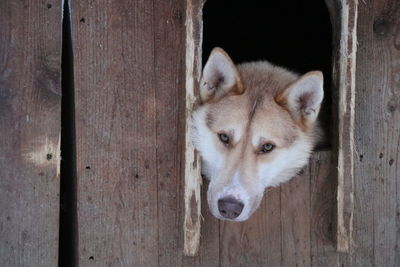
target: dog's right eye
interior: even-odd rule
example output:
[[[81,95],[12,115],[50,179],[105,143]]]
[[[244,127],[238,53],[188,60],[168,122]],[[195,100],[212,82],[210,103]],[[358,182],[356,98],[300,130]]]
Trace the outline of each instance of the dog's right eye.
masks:
[[[225,144],[225,145],[229,145],[229,136],[223,133],[219,133],[221,134],[218,134],[218,136],[221,142]]]

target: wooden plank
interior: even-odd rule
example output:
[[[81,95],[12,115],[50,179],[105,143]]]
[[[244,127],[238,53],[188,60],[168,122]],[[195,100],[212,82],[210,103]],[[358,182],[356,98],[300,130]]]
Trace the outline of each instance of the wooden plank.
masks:
[[[220,255],[221,266],[281,266],[281,221],[280,188],[274,188],[267,191],[259,208],[252,216],[249,220],[242,223],[224,222],[220,223]]]
[[[72,8],[75,79],[75,84],[78,191],[79,258],[80,266],[142,266],[175,265],[180,259],[183,247],[179,242],[182,238],[182,224],[179,216],[180,200],[179,194],[181,177],[180,155],[183,136],[178,132],[182,129],[184,89],[183,79],[184,56],[184,1],[115,1],[73,1]]]
[[[326,0],[327,5],[333,22],[333,55],[334,61],[332,80],[333,84],[332,88],[336,88],[332,93],[333,106],[332,104],[334,126],[332,133],[332,143],[337,163],[337,211],[336,234],[337,247],[338,251],[348,252],[350,248],[352,240],[353,214],[354,207],[353,200],[354,174],[354,112],[355,90],[355,72],[357,41],[357,11],[358,1],[341,1]]]
[[[357,153],[355,160],[355,187],[354,230],[353,237],[355,245],[352,260],[355,266],[396,266],[400,265],[399,242],[399,205],[398,180],[400,176],[399,160],[400,128],[400,94],[399,90],[400,56],[399,34],[400,12],[400,2],[392,0],[374,0],[359,4],[357,68],[356,81],[357,89],[355,107],[355,145]]]
[[[310,162],[310,191],[311,201],[310,199],[311,209],[310,213],[311,215],[311,266],[340,266],[341,261],[340,260],[339,255],[336,251],[335,227],[336,209],[336,189],[337,183],[335,177],[336,173],[334,164],[330,161],[333,159],[331,151],[321,151],[312,155],[312,159]]]
[[[310,179],[309,166],[306,166],[303,170],[301,174],[296,176],[288,183],[281,186],[281,208],[282,240],[282,266],[311,266],[311,261],[310,226],[311,222],[310,199]]]
[[[16,2],[12,1],[0,1],[0,178],[0,266],[58,266],[58,256],[59,187],[61,110],[61,3],[56,1],[39,2],[33,1]]]
[[[259,209],[250,220],[243,223],[237,223],[221,222],[220,233],[220,248],[221,266],[334,266],[338,266],[343,262],[347,263],[347,257],[341,257],[336,251],[334,228],[336,188],[335,168],[331,161],[331,151],[321,151],[315,153],[310,160],[310,165],[306,167],[301,175],[297,176],[287,184],[267,192],[264,201]],[[208,228],[204,227],[206,232]]]
[[[200,243],[199,250],[196,257],[183,257],[182,266],[200,267],[204,266],[211,267],[216,266],[220,266],[220,241],[219,237],[220,229],[220,220],[216,219],[211,213],[207,204],[207,196],[208,182],[205,182],[201,190],[202,194],[201,202],[206,204],[201,206],[202,210],[202,229],[200,239]]]
[[[154,24],[154,40],[155,68],[156,72],[154,76],[156,92],[155,96],[156,106],[156,125],[157,141],[156,145],[158,194],[158,261],[160,266],[177,266],[181,265],[182,251],[182,217],[183,203],[182,194],[183,183],[182,163],[184,159],[183,149],[184,129],[184,96],[185,92],[184,81],[185,64],[183,54],[185,50],[185,19],[185,3],[181,0],[170,0],[166,1],[154,1]]]
[[[184,217],[184,251],[185,255],[192,256],[196,255],[199,249],[200,241],[201,211],[201,195],[200,191],[201,183],[201,169],[199,156],[195,150],[191,140],[192,114],[193,109],[197,100],[196,93],[198,96],[198,84],[200,80],[201,70],[202,15],[203,0],[186,0],[186,79],[185,110],[186,123],[185,126],[185,161],[184,180],[185,178],[184,195],[185,210]]]

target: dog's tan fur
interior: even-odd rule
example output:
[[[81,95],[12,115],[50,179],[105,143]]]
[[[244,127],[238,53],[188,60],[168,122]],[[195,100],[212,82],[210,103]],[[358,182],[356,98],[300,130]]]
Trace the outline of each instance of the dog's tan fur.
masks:
[[[317,139],[318,127],[316,121],[322,99],[322,73],[314,71],[301,76],[287,70],[264,61],[260,62],[247,63],[235,66],[227,54],[221,48],[215,48],[212,53],[203,71],[200,87],[200,92],[202,103],[194,113],[193,141],[201,155],[203,163],[203,172],[210,180],[208,195],[209,206],[214,216],[224,219],[218,211],[218,199],[228,196],[234,197],[244,204],[244,209],[236,221],[246,220],[257,208],[261,200],[265,187],[276,186],[290,179],[306,164]],[[267,143],[273,144],[274,148],[270,153],[261,153],[261,147]],[[219,139],[218,134],[226,134],[230,139],[229,144],[222,143]]]

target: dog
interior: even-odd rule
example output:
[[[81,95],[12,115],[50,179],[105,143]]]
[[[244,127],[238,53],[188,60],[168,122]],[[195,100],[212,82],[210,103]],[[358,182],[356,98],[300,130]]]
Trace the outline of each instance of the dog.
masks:
[[[199,86],[200,103],[192,112],[193,124],[191,131],[192,141],[202,160],[202,173],[210,180],[207,196],[208,204],[212,214],[221,220],[242,221],[247,220],[258,207],[263,197],[265,188],[274,187],[291,179],[308,163],[310,155],[321,134],[317,119],[323,98],[323,76],[321,71],[311,71],[301,76],[295,73],[265,61],[252,62],[235,65],[225,51],[214,47],[203,69]]]

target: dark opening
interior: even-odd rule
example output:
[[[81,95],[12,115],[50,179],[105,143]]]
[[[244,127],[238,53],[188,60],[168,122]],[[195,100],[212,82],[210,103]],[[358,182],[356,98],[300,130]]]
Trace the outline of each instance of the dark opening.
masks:
[[[313,70],[322,70],[324,75],[325,95],[321,111],[320,120],[326,135],[330,137],[331,103],[332,43],[332,28],[327,7],[322,0],[265,1],[252,1],[246,2],[235,0],[208,0],[203,9],[203,62],[205,63],[212,49],[217,46],[223,48],[232,58],[235,63],[240,63],[249,61],[266,60],[274,64],[285,67],[301,74]],[[324,148],[329,147],[329,141],[325,140],[318,148]]]
[[[59,266],[64,267],[70,267],[77,266],[77,253],[78,249],[77,234],[77,217],[76,194],[76,181],[75,134],[74,109],[74,94],[73,71],[73,58],[69,1],[64,1],[62,52],[62,95],[61,134],[61,170],[60,177],[61,181],[60,190],[60,208],[59,241]]]

